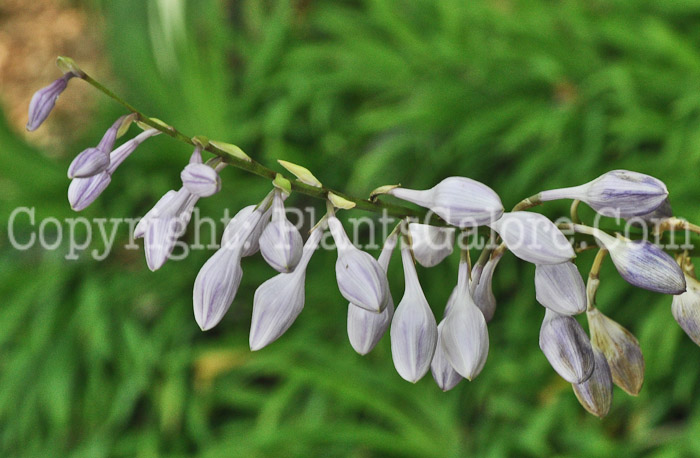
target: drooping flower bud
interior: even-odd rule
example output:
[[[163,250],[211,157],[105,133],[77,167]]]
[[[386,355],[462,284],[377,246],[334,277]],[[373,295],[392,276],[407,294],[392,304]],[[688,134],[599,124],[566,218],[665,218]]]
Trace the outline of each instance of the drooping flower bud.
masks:
[[[405,291],[392,320],[390,332],[392,356],[395,367],[400,376],[410,382],[414,383],[421,379],[430,368],[437,342],[437,325],[433,314],[423,292],[418,279],[410,249],[407,245],[403,244],[401,250],[405,279]]]
[[[431,364],[431,372],[435,381],[444,393],[454,388],[463,378],[452,366],[446,357],[444,349],[442,345],[441,336],[444,324],[444,319],[438,326],[438,341]]]
[[[139,221],[135,227],[133,235],[135,239],[141,238],[145,233],[149,223],[149,220],[155,216],[162,213],[164,208],[166,208],[170,200],[177,196],[178,192],[174,190],[168,190],[158,201]]]
[[[93,176],[107,169],[110,164],[110,154],[113,148],[119,131],[123,129],[125,124],[129,124],[134,117],[130,115],[124,115],[117,119],[104,135],[97,147],[88,148],[77,155],[70,165],[67,174],[69,178],[81,178]]]
[[[303,309],[305,297],[304,285],[307,266],[320,241],[324,231],[319,227],[312,231],[303,249],[303,253],[296,269],[290,273],[281,273],[263,283],[255,292],[251,328],[249,336],[249,344],[252,351],[256,351],[261,349],[278,339],[293,323]]]
[[[644,359],[637,339],[626,329],[613,320],[603,314],[596,308],[587,311],[590,332],[594,346],[603,352],[609,364],[614,383],[629,394],[636,396],[641,389],[644,377]]]
[[[328,224],[338,250],[338,258],[336,264],[336,276],[339,289],[344,298],[355,305],[374,312],[381,312],[386,307],[389,291],[386,273],[372,256],[356,248],[349,240],[340,222],[333,214],[328,217]]]
[[[66,88],[69,80],[77,75],[71,73],[66,73],[49,85],[37,91],[33,96],[30,102],[29,108],[28,121],[26,127],[27,131],[34,131],[45,121],[54,107],[57,99]]]
[[[287,219],[281,193],[278,189],[273,197],[271,222],[267,225],[260,238],[260,250],[263,257],[268,264],[279,272],[290,272],[294,270],[301,257],[304,243],[301,235],[298,229]]]
[[[442,228],[429,225],[414,223],[410,223],[409,228],[410,234],[413,240],[412,244],[414,256],[417,262],[425,267],[432,267],[438,264],[453,252],[455,240],[455,232],[454,228]]]
[[[557,264],[569,261],[576,256],[570,243],[552,221],[540,214],[523,211],[516,212],[504,213],[500,219],[491,223],[490,227],[499,234],[510,251],[519,258],[535,264]]]
[[[542,305],[560,314],[567,315],[576,315],[586,311],[586,287],[579,271],[572,261],[559,264],[545,265],[537,265],[535,273],[536,300]]]
[[[594,356],[594,371],[589,379],[579,384],[572,384],[573,390],[581,405],[589,412],[601,418],[605,417],[608,413],[612,404],[613,394],[613,383],[610,369],[604,354],[594,346],[593,348]]]
[[[682,294],[674,296],[672,302],[672,313],[676,321],[689,337],[698,345],[700,345],[700,282],[693,277],[686,274],[685,279],[686,279],[687,291]]]
[[[472,282],[470,285],[470,292],[474,302],[481,311],[487,323],[491,321],[494,315],[497,306],[496,299],[493,292],[492,285],[493,274],[498,263],[502,256],[502,252],[492,256],[483,267],[476,265],[472,274]],[[456,294],[456,289],[453,293]]]
[[[188,164],[181,173],[181,179],[184,187],[192,194],[199,197],[207,197],[215,194],[219,192],[221,188],[221,180],[219,175],[216,170],[208,165],[194,163],[196,164]]]
[[[606,216],[628,218],[648,214],[657,209],[668,196],[668,191],[664,183],[657,179],[648,175],[625,170],[615,170],[606,173],[591,182],[578,186],[545,191],[540,193],[540,200],[547,201],[562,199],[577,199],[586,203],[596,211]]]
[[[541,328],[539,340],[540,347],[553,368],[562,378],[571,383],[581,383],[589,379],[594,369],[594,355],[590,340],[581,326],[574,317],[559,314],[547,308]]]
[[[635,286],[652,291],[667,294],[682,294],[686,288],[683,272],[673,258],[657,246],[647,241],[632,241],[621,236],[615,237],[595,228],[592,233],[605,247],[609,252],[612,260],[619,273],[626,281]]]
[[[471,381],[481,372],[488,356],[489,343],[488,332],[485,319],[481,311],[474,303],[469,292],[469,270],[467,260],[463,258],[459,265],[457,292],[443,320],[444,326],[440,337],[440,341],[446,357],[454,369],[463,377]]]
[[[367,310],[350,303],[348,307],[347,329],[349,340],[354,350],[359,354],[364,355],[368,353],[375,347],[390,325],[395,309],[393,299],[389,290],[388,295],[387,306],[382,312],[378,313]],[[398,234],[393,232],[386,240],[378,259],[379,264],[386,273],[390,259],[397,242]]]
[[[504,211],[503,206],[499,197],[492,189],[481,183],[466,177],[448,177],[429,190],[415,190],[398,187],[391,187],[383,191],[400,199],[408,201],[429,209],[438,215],[451,225],[463,228],[474,227],[484,225],[498,219]]]

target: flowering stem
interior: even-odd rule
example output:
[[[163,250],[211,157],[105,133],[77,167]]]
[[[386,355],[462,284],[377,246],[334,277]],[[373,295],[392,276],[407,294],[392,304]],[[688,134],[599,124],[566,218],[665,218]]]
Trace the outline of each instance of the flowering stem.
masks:
[[[600,281],[599,276],[600,269],[603,261],[608,252],[605,248],[601,248],[597,253],[590,271],[589,273],[588,280],[586,287],[587,305],[587,311],[590,312],[595,310],[595,300]]]

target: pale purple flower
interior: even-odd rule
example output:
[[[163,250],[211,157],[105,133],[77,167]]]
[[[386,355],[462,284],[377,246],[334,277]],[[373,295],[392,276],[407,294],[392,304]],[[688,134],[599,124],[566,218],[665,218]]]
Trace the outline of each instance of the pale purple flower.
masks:
[[[117,137],[118,132],[129,115],[124,115],[117,119],[113,124],[106,132],[97,146],[88,148],[83,151],[76,156],[69,166],[67,174],[69,178],[83,178],[92,176],[106,170],[110,164],[110,155]]]
[[[271,220],[262,233],[259,241],[261,254],[267,263],[272,267],[279,272],[287,273],[294,270],[302,255],[302,251],[304,243],[301,235],[298,229],[287,219],[282,196],[282,191],[276,190],[273,198]]]
[[[586,287],[579,271],[571,261],[558,264],[542,265],[536,265],[535,278],[536,299],[542,305],[558,313],[566,315],[576,315],[586,311]]]
[[[189,164],[181,171],[181,179],[184,187],[192,194],[199,197],[208,197],[219,192],[221,188],[221,179],[216,169],[207,164],[202,164],[201,147],[197,146],[191,156]]]
[[[452,366],[446,357],[442,343],[441,336],[444,325],[444,319],[438,326],[438,342],[431,363],[431,372],[435,381],[440,388],[444,392],[448,391],[455,387],[463,378]]]
[[[57,99],[66,88],[69,80],[77,75],[71,73],[67,73],[57,79],[49,85],[37,91],[32,98],[29,106],[28,121],[26,127],[27,131],[34,131],[45,121],[54,107]]]
[[[593,346],[594,356],[594,369],[591,377],[587,380],[578,384],[572,384],[573,390],[581,405],[589,412],[601,418],[605,417],[608,413],[612,404],[613,394],[613,383],[610,369],[604,354],[598,349]]]
[[[425,267],[432,267],[438,264],[453,252],[455,241],[455,228],[443,228],[425,224],[409,223],[409,229],[412,240],[412,245],[414,256],[417,262]]]
[[[556,372],[569,383],[581,383],[589,379],[594,369],[594,355],[591,343],[585,332],[576,319],[570,316],[559,314],[547,308],[540,332],[539,343],[541,349]]]
[[[676,321],[688,336],[698,345],[700,345],[700,282],[693,277],[686,274],[685,276],[687,288],[686,292],[682,294],[674,296],[672,302],[672,313]]]
[[[259,250],[259,240],[266,227],[270,222],[271,208],[266,210],[256,224],[247,240],[245,242],[243,248],[242,257],[248,257],[256,254]],[[230,221],[225,228],[222,237],[222,245],[230,242],[236,233],[240,231],[242,226],[246,221],[247,217],[253,213],[257,207],[256,205],[249,205],[240,210]]]
[[[487,323],[491,321],[494,315],[497,306],[492,287],[493,274],[497,265],[502,256],[502,252],[493,256],[482,266],[478,265],[473,269],[472,276],[472,281],[470,285],[470,291],[474,302],[481,311]],[[456,287],[453,293],[456,294]]]

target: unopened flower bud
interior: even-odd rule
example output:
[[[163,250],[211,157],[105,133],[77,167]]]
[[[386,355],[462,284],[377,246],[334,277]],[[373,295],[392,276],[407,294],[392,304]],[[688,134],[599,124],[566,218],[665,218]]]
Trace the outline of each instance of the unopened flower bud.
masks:
[[[213,168],[208,165],[199,163],[190,163],[185,167],[181,173],[181,179],[184,187],[192,194],[199,197],[207,197],[219,192],[221,188],[221,180],[219,175]]]
[[[594,371],[589,379],[579,384],[572,384],[573,390],[581,405],[589,412],[601,418],[605,417],[608,413],[612,404],[613,394],[613,384],[611,372],[605,356],[601,351],[594,347]]]
[[[91,176],[106,170],[110,164],[110,155],[119,132],[125,124],[129,124],[133,118],[131,115],[124,115],[117,119],[104,135],[97,147],[88,148],[77,155],[70,165],[67,173],[69,178],[78,178]]]
[[[344,298],[355,305],[374,312],[381,312],[386,307],[389,289],[386,273],[372,256],[356,248],[349,240],[340,222],[335,216],[331,215],[328,219],[328,224],[338,250],[338,258],[336,264],[336,276],[339,289]]]
[[[503,212],[503,206],[499,197],[491,188],[477,181],[464,177],[450,177],[443,180],[432,188],[427,190],[415,190],[398,187],[389,188],[386,193],[429,209],[438,215],[451,225],[462,228],[473,227],[487,224],[499,218]]]
[[[185,188],[181,188],[173,197],[169,199],[156,211],[152,214],[146,222],[146,227],[144,231],[144,249],[147,265],[151,271],[157,270],[164,265],[171,254],[177,240],[184,232],[198,198],[189,193]]]
[[[558,264],[536,266],[535,277],[536,299],[542,305],[560,314],[567,315],[576,315],[586,311],[586,287],[579,271],[572,261]]]
[[[33,96],[30,102],[29,108],[28,121],[26,127],[27,131],[34,131],[45,121],[54,107],[57,99],[66,88],[69,80],[75,76],[73,73],[66,73],[49,85],[37,91]]]
[[[597,309],[591,309],[587,313],[591,338],[595,347],[602,351],[609,364],[614,383],[629,394],[636,396],[641,389],[644,377],[644,359],[637,339],[626,329],[613,320],[603,314]]]
[[[424,267],[432,267],[438,264],[453,252],[455,240],[455,232],[454,228],[442,228],[429,225],[414,223],[410,223],[409,228],[410,234],[413,240],[413,251],[416,261]]]
[[[606,173],[590,182],[579,186],[545,191],[540,193],[540,200],[547,201],[562,199],[577,199],[586,203],[596,211],[606,216],[627,218],[651,213],[661,205],[668,196],[668,191],[664,183],[657,179],[648,175],[624,170],[615,170]]]
[[[280,191],[276,191],[272,203],[272,214],[270,223],[267,225],[260,238],[260,249],[263,257],[269,265],[279,272],[290,272],[294,270],[301,257],[304,243],[301,235],[298,229],[287,219],[282,197]]]
[[[594,355],[590,340],[581,326],[574,317],[559,314],[547,308],[546,313],[541,327],[539,341],[541,349],[556,372],[569,383],[581,383],[589,379],[594,369]]]
[[[557,264],[569,261],[576,256],[570,243],[552,221],[540,214],[523,211],[504,213],[500,219],[491,223],[490,227],[498,233],[504,241],[508,249],[521,259],[536,264]]]
[[[410,382],[414,383],[421,379],[430,368],[437,342],[437,326],[436,321],[419,283],[413,259],[408,246],[404,245],[401,249],[405,278],[405,292],[397,308],[391,324],[390,332],[392,356],[395,367],[400,376]]]
[[[493,275],[496,267],[499,261],[502,257],[502,253],[490,258],[483,267],[476,266],[472,274],[472,282],[470,285],[470,291],[474,302],[481,311],[487,323],[492,320],[497,306],[496,299],[493,292],[492,285]],[[453,293],[456,294],[456,289]]]
[[[672,302],[672,313],[676,321],[689,337],[698,345],[700,345],[700,282],[693,277],[686,274],[687,291],[682,294],[674,296]]]
[[[442,345],[441,338],[442,331],[444,324],[444,319],[438,326],[438,341],[431,364],[431,372],[435,381],[444,393],[454,388],[463,378],[452,366],[446,357],[444,349]]]

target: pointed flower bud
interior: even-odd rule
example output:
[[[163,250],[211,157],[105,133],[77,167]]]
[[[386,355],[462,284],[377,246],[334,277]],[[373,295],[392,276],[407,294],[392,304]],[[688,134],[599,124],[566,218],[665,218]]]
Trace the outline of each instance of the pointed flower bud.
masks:
[[[190,163],[185,167],[181,173],[181,178],[183,185],[190,193],[199,197],[208,197],[219,192],[221,188],[221,180],[219,175],[216,170],[208,165],[199,163]]]
[[[605,417],[609,412],[612,403],[613,395],[613,384],[611,372],[605,356],[601,351],[594,347],[594,371],[589,379],[579,384],[572,384],[573,390],[581,405],[589,412],[601,418]]]
[[[438,264],[453,252],[455,240],[455,232],[454,228],[442,228],[429,225],[414,223],[410,223],[409,228],[410,234],[413,240],[413,251],[416,261],[424,267],[432,267]]]
[[[606,173],[590,182],[579,186],[544,191],[539,194],[542,201],[548,201],[560,199],[577,199],[586,203],[596,211],[606,216],[626,218],[648,214],[657,209],[668,198],[668,191],[664,183],[657,179],[648,175],[625,170],[615,170]]]
[[[541,328],[539,342],[541,349],[556,372],[569,383],[581,383],[589,379],[594,369],[594,355],[590,340],[581,326],[574,317],[559,314],[547,308]]]
[[[429,369],[437,344],[437,326],[436,321],[419,283],[413,259],[409,247],[404,244],[401,249],[405,278],[405,292],[397,308],[391,324],[390,332],[392,356],[395,367],[400,376],[410,382],[414,383],[421,379]]]
[[[387,303],[389,287],[386,273],[372,256],[358,249],[349,241],[340,221],[332,214],[328,219],[328,224],[338,250],[338,256],[336,264],[336,276],[339,289],[344,298],[357,306],[375,312],[383,311]]]
[[[29,106],[28,121],[26,127],[27,131],[34,131],[45,121],[54,107],[57,99],[66,88],[69,80],[77,75],[70,73],[66,73],[49,85],[37,91],[32,98]]]
[[[431,372],[435,381],[444,393],[454,388],[463,378],[452,366],[446,357],[442,343],[441,336],[444,324],[444,319],[438,326],[438,342],[431,364]]]
[[[425,190],[415,190],[398,187],[387,188],[386,193],[429,209],[433,211],[451,225],[462,228],[473,227],[487,224],[499,218],[503,212],[503,206],[499,197],[491,188],[477,181],[464,177],[450,177],[443,180],[431,189]]]
[[[115,122],[106,132],[97,147],[88,148],[77,155],[70,165],[67,173],[69,178],[79,178],[92,176],[107,169],[110,164],[110,153],[114,146],[118,133],[125,123],[129,122],[134,118],[129,115],[125,115],[118,118]]]
[[[632,241],[621,236],[614,237],[598,229],[593,229],[588,231],[598,239],[609,252],[612,260],[619,273],[626,281],[635,286],[652,291],[667,294],[682,294],[686,288],[685,279],[681,269],[671,256],[655,245],[647,241]]]
[[[536,266],[535,277],[536,299],[542,305],[560,314],[567,315],[576,315],[586,311],[586,287],[579,271],[572,261],[558,264]]]
[[[491,223],[490,227],[498,233],[504,241],[509,250],[516,256],[528,262],[536,264],[557,264],[569,261],[575,257],[574,250],[567,239],[551,220],[540,214],[522,211],[504,213],[500,219]]]
[[[594,346],[603,352],[609,364],[614,383],[629,394],[636,396],[640,391],[643,383],[645,366],[643,356],[638,341],[629,331],[613,320],[603,314],[595,308],[587,312],[591,337]]]
[[[250,235],[244,244],[243,248],[242,257],[248,257],[256,254],[259,250],[259,240],[270,220],[271,209],[268,209],[257,222]],[[247,217],[251,215],[257,207],[256,205],[250,205],[240,210],[230,221],[225,228],[222,237],[222,246],[229,243],[235,235],[244,227]]]
[[[672,302],[672,313],[676,321],[689,337],[698,345],[700,345],[700,282],[693,277],[686,274],[687,291],[682,294],[674,296]]]
[[[272,204],[272,214],[270,223],[267,225],[260,238],[260,250],[263,257],[268,264],[279,272],[290,272],[294,270],[301,257],[304,243],[301,235],[299,231],[287,218],[280,190],[276,190],[274,196]]]
[[[461,376],[471,381],[481,372],[488,356],[489,344],[488,332],[485,319],[482,313],[474,303],[469,292],[469,271],[467,261],[463,258],[459,265],[459,276],[456,295],[443,321],[444,325],[440,338],[440,343],[450,364]]]
[[[263,283],[255,292],[251,328],[249,336],[249,344],[252,351],[256,351],[261,349],[278,339],[293,323],[303,309],[305,297],[304,285],[307,266],[320,241],[324,231],[321,227],[312,231],[303,249],[303,254],[295,270],[290,273],[281,273]]]
[[[494,315],[497,306],[496,299],[493,292],[492,285],[493,274],[497,265],[502,256],[502,251],[500,254],[496,254],[489,259],[483,267],[477,265],[472,274],[472,282],[470,285],[470,291],[474,302],[481,311],[487,323],[491,321]],[[453,293],[456,294],[456,289]]]
[[[349,340],[354,350],[359,354],[364,355],[368,353],[375,347],[390,325],[395,309],[393,299],[390,292],[388,292],[387,306],[382,312],[378,313],[367,310],[350,303],[348,309],[347,329]],[[383,270],[387,271],[390,259],[397,242],[398,234],[393,232],[387,239],[379,256],[378,261]]]

